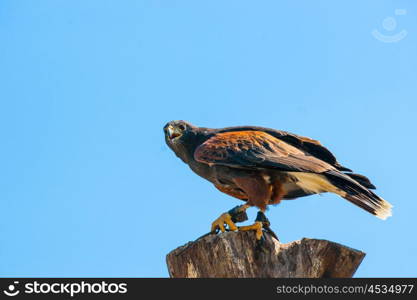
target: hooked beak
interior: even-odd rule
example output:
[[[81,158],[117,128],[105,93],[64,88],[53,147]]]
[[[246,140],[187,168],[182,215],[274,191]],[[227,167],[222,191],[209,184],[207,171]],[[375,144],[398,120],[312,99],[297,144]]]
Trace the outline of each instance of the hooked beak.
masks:
[[[169,139],[172,140],[173,140],[178,137],[181,136],[181,131],[175,127],[174,127],[171,125],[170,124],[167,128],[167,134]]]

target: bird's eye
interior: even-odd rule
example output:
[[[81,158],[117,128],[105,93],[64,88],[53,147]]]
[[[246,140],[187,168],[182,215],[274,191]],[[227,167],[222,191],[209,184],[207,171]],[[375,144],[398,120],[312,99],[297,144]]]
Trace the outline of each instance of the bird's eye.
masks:
[[[182,124],[181,124],[177,127],[182,131],[186,130],[185,129],[185,126]]]

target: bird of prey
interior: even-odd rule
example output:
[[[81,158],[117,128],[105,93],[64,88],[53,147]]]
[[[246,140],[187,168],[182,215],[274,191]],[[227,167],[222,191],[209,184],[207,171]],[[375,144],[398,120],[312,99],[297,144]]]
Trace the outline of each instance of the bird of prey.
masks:
[[[269,227],[269,222],[264,213],[268,205],[279,203],[283,200],[292,199],[309,195],[330,192],[338,195],[381,219],[385,219],[391,215],[391,205],[372,191],[375,187],[366,176],[354,173],[349,169],[339,164],[334,155],[317,141],[312,139],[287,132],[268,128],[250,126],[232,127],[217,129],[204,128],[195,126],[185,121],[171,121],[165,125],[164,130],[166,142],[179,158],[189,166],[195,173],[213,183],[216,188],[222,192],[246,202],[242,205],[237,206],[229,211],[220,215],[212,224],[211,231],[238,230],[245,231],[252,230],[256,231],[256,239],[261,240],[263,233],[263,228]],[[237,227],[235,223],[243,220],[239,217],[251,206],[257,207],[259,212],[253,225]]]

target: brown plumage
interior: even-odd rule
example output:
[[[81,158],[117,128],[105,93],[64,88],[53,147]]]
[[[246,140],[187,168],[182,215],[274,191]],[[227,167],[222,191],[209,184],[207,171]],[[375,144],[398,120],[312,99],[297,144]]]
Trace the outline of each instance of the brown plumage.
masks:
[[[276,204],[284,199],[292,199],[318,193],[329,192],[335,193],[371,213],[383,219],[391,215],[391,205],[370,190],[375,188],[367,177],[362,175],[351,173],[351,170],[339,164],[333,154],[316,140],[286,132],[267,128],[246,126],[218,129],[200,128],[183,121],[171,121],[164,128],[167,144],[194,172],[213,183],[217,189],[236,198],[246,201],[247,205],[259,207],[263,212],[269,204]]]

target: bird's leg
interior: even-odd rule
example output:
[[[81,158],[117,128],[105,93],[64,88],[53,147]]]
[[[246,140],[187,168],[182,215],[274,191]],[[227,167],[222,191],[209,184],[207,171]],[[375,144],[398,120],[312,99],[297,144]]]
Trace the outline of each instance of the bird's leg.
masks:
[[[274,238],[278,239],[274,232],[270,229],[270,223],[268,219],[262,210],[259,210],[254,224],[247,226],[242,226],[238,227],[239,232],[240,231],[248,231],[252,230],[256,231],[256,237],[257,241],[261,241],[263,238],[263,229],[264,229],[271,234]]]
[[[267,220],[263,212],[260,210],[258,213],[254,224],[246,226],[239,226],[238,229],[240,231],[252,231],[252,230],[256,232],[256,239],[260,241],[263,235],[262,231],[263,225],[263,218],[265,218]]]
[[[229,230],[234,231],[238,229],[235,223],[240,222],[246,221],[248,218],[247,219],[246,209],[251,206],[246,204],[238,206],[234,208],[225,213],[224,213],[213,222],[211,228],[211,232],[215,233],[219,228],[221,232],[225,232],[225,225],[227,225]]]
[[[279,241],[279,239],[275,233],[270,227],[270,222],[263,212],[259,211],[258,214],[257,219],[259,219],[262,223],[263,230],[267,232],[271,235],[278,241]]]

